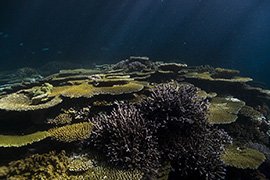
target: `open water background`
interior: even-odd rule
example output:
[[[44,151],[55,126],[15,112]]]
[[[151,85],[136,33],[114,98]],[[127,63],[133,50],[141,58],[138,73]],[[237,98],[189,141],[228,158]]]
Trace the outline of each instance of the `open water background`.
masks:
[[[190,65],[210,65],[216,67],[232,68],[240,70],[242,76],[249,76],[256,80],[266,83],[266,87],[270,89],[270,0],[264,0],[67,0],[1,0],[0,5],[0,71],[8,70],[25,67],[39,67],[50,61],[62,61],[79,63],[115,63],[130,56],[148,56],[152,60],[184,62]]]

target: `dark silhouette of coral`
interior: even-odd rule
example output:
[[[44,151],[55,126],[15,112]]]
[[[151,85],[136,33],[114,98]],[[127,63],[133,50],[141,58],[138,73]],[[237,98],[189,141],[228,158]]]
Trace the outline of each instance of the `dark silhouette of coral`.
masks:
[[[119,165],[126,165],[130,169],[137,169],[141,170],[145,172],[155,172],[159,166],[159,155],[157,138],[153,134],[148,127],[151,122],[143,118],[140,113],[133,105],[124,104],[118,106],[118,108],[113,110],[110,115],[101,114],[97,117],[93,119],[94,129],[90,139],[93,141],[94,145],[105,152],[110,162]]]
[[[208,101],[200,98],[196,95],[197,89],[192,85],[180,85],[174,82],[172,83],[162,84],[150,90],[151,96],[139,103],[138,106],[144,118],[156,123],[156,135],[159,140],[160,149],[165,158],[169,160],[177,174],[186,178],[196,178],[217,179],[223,177],[225,174],[224,164],[220,156],[225,150],[223,145],[230,143],[231,140],[227,133],[222,130],[215,129],[211,127],[206,116],[207,115]]]
[[[137,72],[144,71],[146,69],[157,69],[157,65],[153,62],[149,60],[145,57],[130,57],[129,59],[123,60],[109,68],[110,69],[122,69],[127,72],[128,72],[139,71]]]
[[[219,179],[224,177],[225,173],[224,163],[221,159],[221,154],[225,152],[224,145],[231,143],[231,138],[222,130],[215,129],[208,121],[207,116],[208,101],[200,98],[196,95],[198,89],[191,85],[181,85],[174,82],[172,83],[162,84],[150,90],[150,96],[136,105],[124,104],[119,106],[118,109],[114,109],[110,115],[101,114],[93,120],[94,128],[91,139],[95,146],[105,151],[110,161],[119,164],[126,164],[129,168],[142,170],[148,172],[154,171],[159,165],[161,159],[170,162],[177,175],[183,179],[190,179],[194,178],[205,179]]]

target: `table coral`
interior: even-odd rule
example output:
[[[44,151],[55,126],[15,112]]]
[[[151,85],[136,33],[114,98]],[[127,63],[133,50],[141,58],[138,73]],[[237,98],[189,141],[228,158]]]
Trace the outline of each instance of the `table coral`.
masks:
[[[15,93],[7,95],[7,96],[0,99],[0,109],[10,111],[30,111],[42,109],[46,109],[57,105],[61,103],[62,101],[63,100],[59,97],[58,96],[54,97],[50,97],[48,101],[44,103],[38,104],[32,104],[32,99],[22,92],[20,93]]]
[[[234,122],[238,117],[237,115],[238,113],[245,104],[245,102],[240,100],[236,98],[227,97],[227,98],[216,97],[211,99],[209,109],[209,113],[207,116],[209,120],[210,123],[215,124],[228,124]]]
[[[125,94],[135,92],[141,91],[144,87],[141,83],[131,82],[121,85],[115,85],[107,87],[95,87],[94,85],[90,84],[86,81],[78,85],[74,85],[68,86],[67,85],[63,86],[55,87],[52,92],[52,95],[57,95],[61,94],[63,96],[72,98],[76,98],[83,97],[90,98],[96,95],[104,94],[115,95]]]
[[[225,164],[231,166],[242,169],[248,169],[246,168],[252,169],[256,169],[264,162],[265,158],[264,154],[256,150],[248,148],[242,149],[239,147],[234,146],[226,148],[226,153],[222,155],[222,160],[224,160]]]
[[[39,132],[38,132],[31,134],[19,136],[15,135],[0,135],[0,147],[19,147],[34,143],[42,140],[46,138],[51,135],[46,131],[41,131]]]
[[[92,123],[84,122],[83,123],[79,123],[70,125],[67,125],[62,127],[50,129],[48,132],[50,133],[51,138],[57,140],[57,141],[70,142],[81,140],[88,138],[91,134],[93,127]]]
[[[213,73],[212,77],[217,78],[231,79],[232,78],[238,74],[240,73],[240,71],[231,69],[217,68],[216,67],[214,74]]]

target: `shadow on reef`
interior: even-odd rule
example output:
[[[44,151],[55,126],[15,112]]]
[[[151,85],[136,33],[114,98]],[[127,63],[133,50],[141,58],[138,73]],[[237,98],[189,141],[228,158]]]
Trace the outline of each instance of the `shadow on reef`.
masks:
[[[0,91],[0,179],[94,179],[130,180],[149,179],[153,180],[178,179],[265,179],[269,178],[269,142],[270,126],[269,119],[270,91],[251,86],[252,79],[237,76],[240,71],[207,66],[193,67],[182,64],[174,63],[152,62],[146,57],[132,57],[113,65],[96,65],[94,69],[85,69],[63,70],[46,78],[31,82],[25,82],[7,87]]]

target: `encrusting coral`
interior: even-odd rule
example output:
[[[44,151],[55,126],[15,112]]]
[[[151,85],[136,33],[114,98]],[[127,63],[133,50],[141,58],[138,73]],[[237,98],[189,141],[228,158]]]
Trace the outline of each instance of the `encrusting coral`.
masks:
[[[36,154],[24,159],[19,160],[10,162],[8,166],[8,170],[10,170],[6,174],[7,179],[18,179],[22,180],[37,179],[50,180],[67,179],[65,172],[67,171],[69,162],[69,158],[65,155],[65,151],[60,152],[62,153],[56,154],[55,150],[50,152],[45,154],[38,155],[40,154]]]
[[[93,127],[92,123],[84,122],[83,123],[79,123],[56,128],[51,129],[48,131],[52,139],[54,139],[58,141],[67,142],[71,142],[86,139],[90,137]]]
[[[141,180],[143,176],[143,173],[137,170],[127,170],[120,167],[118,167],[112,166],[105,162],[103,157],[102,157],[100,153],[92,152],[92,151],[85,154],[77,154],[73,156],[70,158],[71,162],[68,166],[68,170],[67,174],[69,175],[69,179],[74,180],[98,180],[102,179],[117,180]]]
[[[71,159],[71,161],[68,166],[68,170],[72,172],[82,172],[86,171],[91,168],[94,168],[93,164],[91,160],[83,156],[73,156]]]
[[[61,125],[70,124],[72,122],[72,118],[69,114],[63,113],[62,113],[58,115],[53,119],[48,119],[47,123],[50,124]]]

